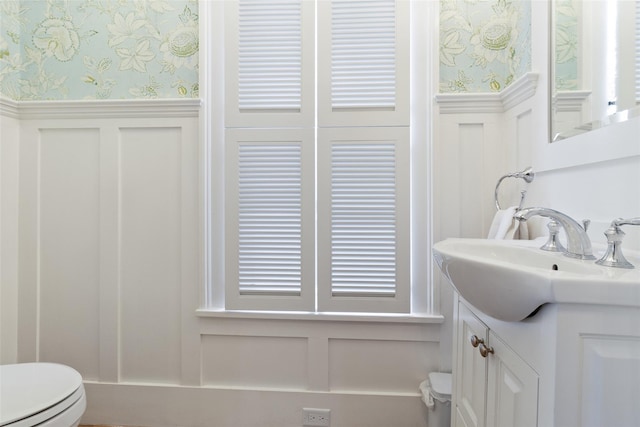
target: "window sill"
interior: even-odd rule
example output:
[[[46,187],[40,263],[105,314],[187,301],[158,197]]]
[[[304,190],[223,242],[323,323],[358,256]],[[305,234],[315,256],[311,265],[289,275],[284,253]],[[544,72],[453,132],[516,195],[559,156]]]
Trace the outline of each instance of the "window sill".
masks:
[[[273,320],[290,320],[313,321],[342,322],[392,323],[417,324],[439,324],[444,322],[444,316],[438,314],[428,315],[391,314],[369,313],[322,313],[300,312],[274,312],[260,311],[226,310],[199,309],[195,311],[198,317],[207,318],[248,319]]]

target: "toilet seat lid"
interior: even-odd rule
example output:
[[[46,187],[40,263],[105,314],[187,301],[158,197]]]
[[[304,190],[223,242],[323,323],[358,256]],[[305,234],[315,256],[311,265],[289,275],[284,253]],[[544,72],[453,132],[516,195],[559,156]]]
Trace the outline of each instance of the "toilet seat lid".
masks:
[[[82,384],[82,377],[77,371],[70,367],[63,365],[51,363],[23,363],[23,364],[0,365],[0,426],[28,417],[60,402],[75,392]]]

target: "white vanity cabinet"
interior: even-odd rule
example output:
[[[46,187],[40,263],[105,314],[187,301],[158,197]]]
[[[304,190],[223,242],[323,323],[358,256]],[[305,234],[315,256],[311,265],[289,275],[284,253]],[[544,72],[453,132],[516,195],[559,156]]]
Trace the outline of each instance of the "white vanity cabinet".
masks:
[[[457,310],[456,335],[454,357],[455,362],[454,379],[454,397],[452,418],[454,427],[533,427],[537,426],[538,374],[523,359],[510,348],[461,301]]]
[[[462,298],[456,295],[454,314],[452,421],[453,427],[604,427],[640,427],[640,307],[585,304],[545,304],[532,316],[520,322],[508,322],[497,320],[479,311]],[[486,358],[480,350],[484,346]]]

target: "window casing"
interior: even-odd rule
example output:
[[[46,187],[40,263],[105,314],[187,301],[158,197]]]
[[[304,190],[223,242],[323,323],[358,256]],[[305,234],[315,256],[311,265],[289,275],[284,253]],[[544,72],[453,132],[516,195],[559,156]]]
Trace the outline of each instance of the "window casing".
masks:
[[[224,44],[219,43],[218,59],[224,58],[225,66],[216,68],[224,74],[224,135],[217,143],[224,148],[224,173],[220,175],[224,199],[215,191],[211,202],[224,202],[224,264],[224,276],[214,274],[207,305],[211,309],[310,312],[425,313],[426,302],[417,302],[413,288],[411,232],[412,205],[425,206],[411,201],[415,193],[423,195],[428,185],[415,185],[415,166],[428,167],[424,140],[417,143],[410,127],[409,70],[409,2],[384,0],[369,2],[337,0],[314,2],[305,0],[278,1],[276,7],[291,8],[272,12],[262,9],[272,2],[241,0],[224,3]],[[428,299],[430,288],[421,274],[423,295]],[[364,6],[365,13],[358,17],[357,6]],[[415,146],[424,157],[414,159]],[[273,16],[283,21],[274,26]]]
[[[635,48],[635,61],[634,66],[635,74],[635,95],[636,105],[640,105],[640,1],[636,0],[635,3],[635,20],[634,18],[635,26],[634,38],[635,42],[634,44]]]

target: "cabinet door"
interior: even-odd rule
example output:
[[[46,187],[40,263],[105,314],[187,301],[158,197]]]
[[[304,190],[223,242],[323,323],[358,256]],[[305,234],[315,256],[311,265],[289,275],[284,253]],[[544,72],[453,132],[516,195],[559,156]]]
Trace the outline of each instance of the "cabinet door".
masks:
[[[537,427],[538,379],[538,374],[525,362],[499,339],[493,332],[489,330],[489,345],[494,351],[488,355],[487,415],[487,426],[496,427]]]
[[[485,427],[485,419],[486,380],[487,368],[487,359],[482,357],[477,348],[471,344],[471,338],[474,336],[486,343],[488,338],[488,329],[467,307],[460,303],[458,309],[455,376],[455,396],[454,427]]]

